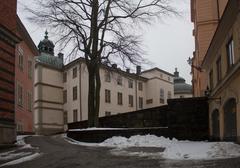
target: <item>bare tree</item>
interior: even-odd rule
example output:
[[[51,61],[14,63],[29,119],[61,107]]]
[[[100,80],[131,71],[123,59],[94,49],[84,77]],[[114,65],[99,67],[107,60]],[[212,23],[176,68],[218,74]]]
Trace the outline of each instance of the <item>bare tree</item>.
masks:
[[[31,21],[50,26],[53,30],[59,34],[59,41],[64,47],[71,46],[71,54],[81,52],[85,60],[89,75],[88,108],[88,127],[98,127],[98,121],[100,101],[100,93],[101,83],[99,69],[102,62],[110,62],[114,59],[120,59],[124,64],[129,63],[138,64],[143,60],[142,55],[142,51],[140,46],[141,42],[140,38],[135,31],[137,26],[141,26],[141,23],[148,24],[160,17],[171,14],[177,14],[174,8],[170,4],[170,0],[38,0],[38,8],[35,10],[27,9],[34,15],[31,17]]]

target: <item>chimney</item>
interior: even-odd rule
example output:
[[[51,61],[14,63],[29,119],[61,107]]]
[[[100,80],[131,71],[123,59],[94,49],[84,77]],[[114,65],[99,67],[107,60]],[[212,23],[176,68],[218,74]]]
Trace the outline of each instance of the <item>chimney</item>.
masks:
[[[112,67],[116,69],[117,68],[117,64],[112,64]]]
[[[62,60],[63,63],[64,55],[63,53],[58,53],[58,58]]]
[[[139,75],[140,75],[141,71],[141,66],[136,66],[136,74]]]
[[[130,73],[130,69],[128,67],[126,70],[127,73]]]

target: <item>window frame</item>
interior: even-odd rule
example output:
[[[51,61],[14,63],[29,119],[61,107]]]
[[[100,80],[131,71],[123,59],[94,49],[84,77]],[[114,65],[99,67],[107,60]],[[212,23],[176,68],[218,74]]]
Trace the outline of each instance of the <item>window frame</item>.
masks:
[[[78,73],[77,72],[77,67],[74,67],[72,70],[72,78],[75,79],[76,78]]]
[[[228,41],[226,45],[227,60],[228,70],[233,66],[235,61],[234,56],[235,56],[234,49],[234,43],[232,35],[231,37]]]
[[[111,91],[107,89],[105,89],[105,103],[111,103]]]
[[[165,103],[165,92],[163,88],[160,88],[160,103],[163,104]]]
[[[134,105],[133,95],[128,95],[128,101],[129,107],[133,107]]]
[[[73,95],[73,101],[77,100],[78,98],[77,93],[78,88],[77,90],[77,86],[74,86],[72,91]],[[76,92],[74,92],[75,90]]]
[[[120,91],[119,93],[118,91],[117,96],[118,105],[123,105],[123,95]]]

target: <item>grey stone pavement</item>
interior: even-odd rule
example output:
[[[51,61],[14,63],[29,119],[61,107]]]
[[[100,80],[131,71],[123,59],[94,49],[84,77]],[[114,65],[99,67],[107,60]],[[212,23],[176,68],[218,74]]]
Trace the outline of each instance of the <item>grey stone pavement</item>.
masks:
[[[110,148],[96,147],[89,147],[81,146],[70,144],[64,140],[61,136],[35,136],[26,138],[26,143],[30,143],[35,149],[23,149],[28,150],[33,153],[35,152],[39,152],[42,154],[33,160],[10,166],[4,166],[10,168],[113,168],[177,168],[240,168],[240,158],[227,159],[221,160],[211,160],[205,161],[197,160],[189,160],[179,161],[167,160],[159,158],[144,157],[134,156],[117,156],[112,154]],[[128,149],[135,151],[135,150],[147,152],[158,152],[162,149],[150,149],[141,148],[137,149]],[[0,161],[0,165],[2,164]]]

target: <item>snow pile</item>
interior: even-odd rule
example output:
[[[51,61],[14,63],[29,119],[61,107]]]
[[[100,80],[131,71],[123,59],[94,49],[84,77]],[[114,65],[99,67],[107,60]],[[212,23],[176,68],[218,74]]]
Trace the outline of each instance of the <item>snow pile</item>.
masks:
[[[236,157],[240,157],[240,146],[236,144],[228,142],[203,142],[183,141],[179,141],[176,139],[171,139],[163,137],[159,137],[152,135],[147,135],[143,136],[137,135],[129,138],[121,137],[113,137],[104,141],[104,142],[98,144],[96,143],[88,143],[80,142],[73,140],[69,138],[66,138],[68,142],[79,145],[88,146],[93,146],[106,147],[117,148],[110,151],[116,155],[126,155],[151,156],[168,159],[179,160],[191,159],[195,160],[200,159],[198,160],[209,159],[220,159]],[[161,150],[154,152],[146,152],[143,148],[164,148],[163,152],[158,152]],[[135,151],[127,150],[133,147],[141,149],[139,151]]]
[[[152,135],[148,135],[144,136],[136,135],[138,136],[133,136],[129,138],[119,137],[114,137],[110,138],[99,144],[99,146],[114,147],[120,148],[137,147],[158,147],[165,148],[165,150],[159,154],[166,159],[174,159],[178,160],[185,159],[218,159],[236,157],[240,157],[240,146],[236,144],[232,143],[222,142],[203,142],[183,141],[179,141],[176,139],[169,140],[171,139],[163,137],[159,137]],[[141,152],[138,154],[142,155],[145,154]],[[120,153],[122,151],[118,150]],[[115,153],[116,155],[116,150]]]

